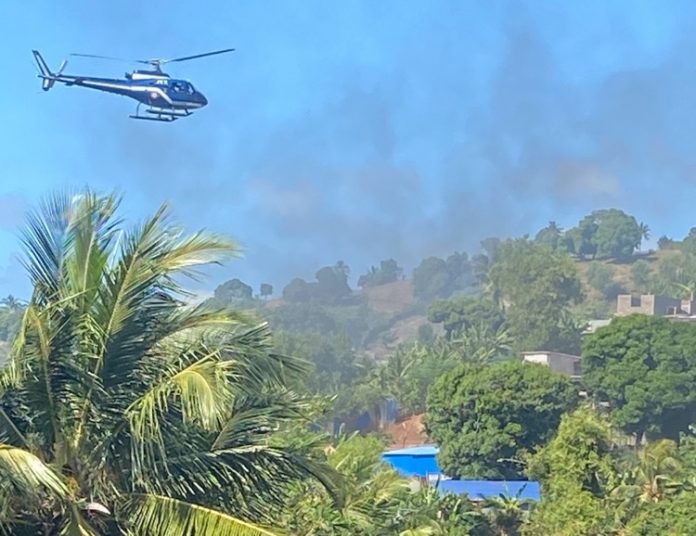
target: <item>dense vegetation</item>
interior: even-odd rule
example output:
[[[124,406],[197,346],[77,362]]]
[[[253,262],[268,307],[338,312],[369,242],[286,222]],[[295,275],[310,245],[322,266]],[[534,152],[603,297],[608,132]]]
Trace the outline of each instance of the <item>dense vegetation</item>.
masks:
[[[273,287],[265,282],[257,291],[237,278],[221,284],[208,301],[194,306],[181,285],[196,269],[236,250],[228,240],[202,233],[186,235],[171,225],[164,210],[137,227],[125,228],[117,217],[118,199],[88,193],[74,198],[55,196],[30,218],[24,233],[25,262],[34,290],[26,304],[10,296],[0,304],[0,339],[10,356],[0,381],[0,530],[10,534],[169,534],[196,535],[298,534],[319,536],[378,535],[566,536],[695,534],[696,480],[696,325],[643,316],[619,318],[592,334],[583,334],[586,320],[608,316],[617,292],[637,290],[690,298],[696,290],[696,228],[680,242],[662,236],[658,253],[637,253],[650,229],[617,209],[594,211],[566,232],[553,221],[532,238],[484,239],[481,252],[424,258],[409,277],[395,259],[386,259],[357,277],[360,292],[349,287],[351,270],[344,261],[320,268],[312,281],[292,279],[273,300]],[[379,460],[388,440],[384,427],[396,403],[401,416],[424,414],[428,433],[441,446],[440,464],[452,477],[538,479],[543,499],[535,506],[510,495],[475,503],[402,478]],[[542,349],[582,354],[583,377],[579,381],[517,359],[519,351]]]

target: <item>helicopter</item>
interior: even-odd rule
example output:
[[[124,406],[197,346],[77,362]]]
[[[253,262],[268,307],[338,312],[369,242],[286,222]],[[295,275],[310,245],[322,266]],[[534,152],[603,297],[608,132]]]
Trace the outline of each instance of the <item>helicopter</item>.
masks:
[[[56,72],[51,71],[39,51],[32,51],[39,70],[38,77],[42,79],[42,89],[48,92],[57,82],[69,86],[79,86],[133,98],[138,101],[135,114],[128,117],[135,119],[170,122],[189,115],[208,104],[207,98],[188,81],[172,78],[162,70],[162,66],[168,63],[181,62],[234,51],[236,49],[231,48],[171,59],[161,59],[133,60],[133,62],[149,65],[153,68],[149,70],[135,70],[125,74],[125,79],[98,78],[89,76],[69,75],[63,73],[68,61],[64,60]],[[89,54],[75,54],[71,56],[120,61],[129,61],[111,57]],[[141,104],[146,106],[145,115],[140,112]]]

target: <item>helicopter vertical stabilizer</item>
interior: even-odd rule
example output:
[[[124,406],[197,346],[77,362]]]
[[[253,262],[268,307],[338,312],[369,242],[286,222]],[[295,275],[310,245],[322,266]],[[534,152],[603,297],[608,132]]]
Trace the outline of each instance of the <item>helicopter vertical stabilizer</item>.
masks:
[[[56,80],[61,74],[67,63],[66,61],[63,61],[58,72],[56,73],[51,72],[51,71],[43,58],[39,52],[35,50],[32,51],[41,74],[39,76],[42,80],[42,87],[44,91],[48,91],[54,85]]]

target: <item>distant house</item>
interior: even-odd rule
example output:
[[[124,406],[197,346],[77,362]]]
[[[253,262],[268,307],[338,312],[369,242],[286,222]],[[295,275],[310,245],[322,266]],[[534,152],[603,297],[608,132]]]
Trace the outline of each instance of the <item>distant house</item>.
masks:
[[[687,300],[652,294],[637,295],[629,294],[621,294],[617,296],[617,303],[616,316],[625,316],[633,314],[642,314],[652,316],[677,317],[696,317],[696,301],[687,299]]]
[[[461,495],[466,494],[471,502],[478,502],[497,497],[502,495],[506,497],[513,497],[523,500],[539,501],[541,498],[541,494],[539,482],[533,481],[498,481],[476,480],[442,480],[437,484],[439,492],[443,494],[450,493]]]
[[[440,475],[441,471],[437,461],[438,447],[431,445],[423,445],[423,446],[387,451],[382,454],[382,459],[388,463],[401,475],[407,477],[417,477],[426,479],[434,475]]]
[[[581,374],[580,363],[582,357],[574,355],[557,352],[545,351],[537,351],[533,352],[522,352],[522,357],[525,362],[541,364],[545,365],[557,372],[567,375],[574,379],[580,378]]]

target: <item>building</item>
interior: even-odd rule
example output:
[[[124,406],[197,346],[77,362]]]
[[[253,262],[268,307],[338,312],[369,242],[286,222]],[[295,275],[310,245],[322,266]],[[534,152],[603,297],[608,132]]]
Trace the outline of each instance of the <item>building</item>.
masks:
[[[403,477],[413,479],[416,486],[427,485],[437,488],[441,494],[450,493],[458,495],[466,495],[470,501],[477,502],[500,496],[515,497],[521,500],[528,500],[539,501],[541,493],[539,483],[534,481],[496,481],[474,480],[455,480],[442,474],[437,461],[438,447],[433,445],[423,445],[423,446],[387,451],[382,454],[382,459],[389,464]]]
[[[520,500],[537,501],[541,500],[541,494],[539,482],[533,481],[497,481],[475,480],[442,480],[437,484],[438,490],[441,494],[450,493],[458,495],[466,494],[469,500],[473,502],[478,502],[502,496],[516,498]]]
[[[621,294],[617,296],[617,303],[616,316],[625,316],[633,314],[642,314],[652,316],[681,317],[690,317],[696,315],[696,302],[690,298],[686,300],[658,295],[652,294],[637,295],[629,294]]]
[[[427,479],[433,475],[438,475],[442,474],[437,461],[438,447],[431,445],[423,445],[423,446],[387,451],[382,454],[382,459],[388,463],[401,475],[407,477],[416,477]]]
[[[543,364],[555,371],[569,376],[574,379],[578,379],[581,375],[581,371],[580,367],[581,357],[574,355],[557,352],[543,351],[538,351],[534,352],[522,352],[522,357],[525,362]]]

